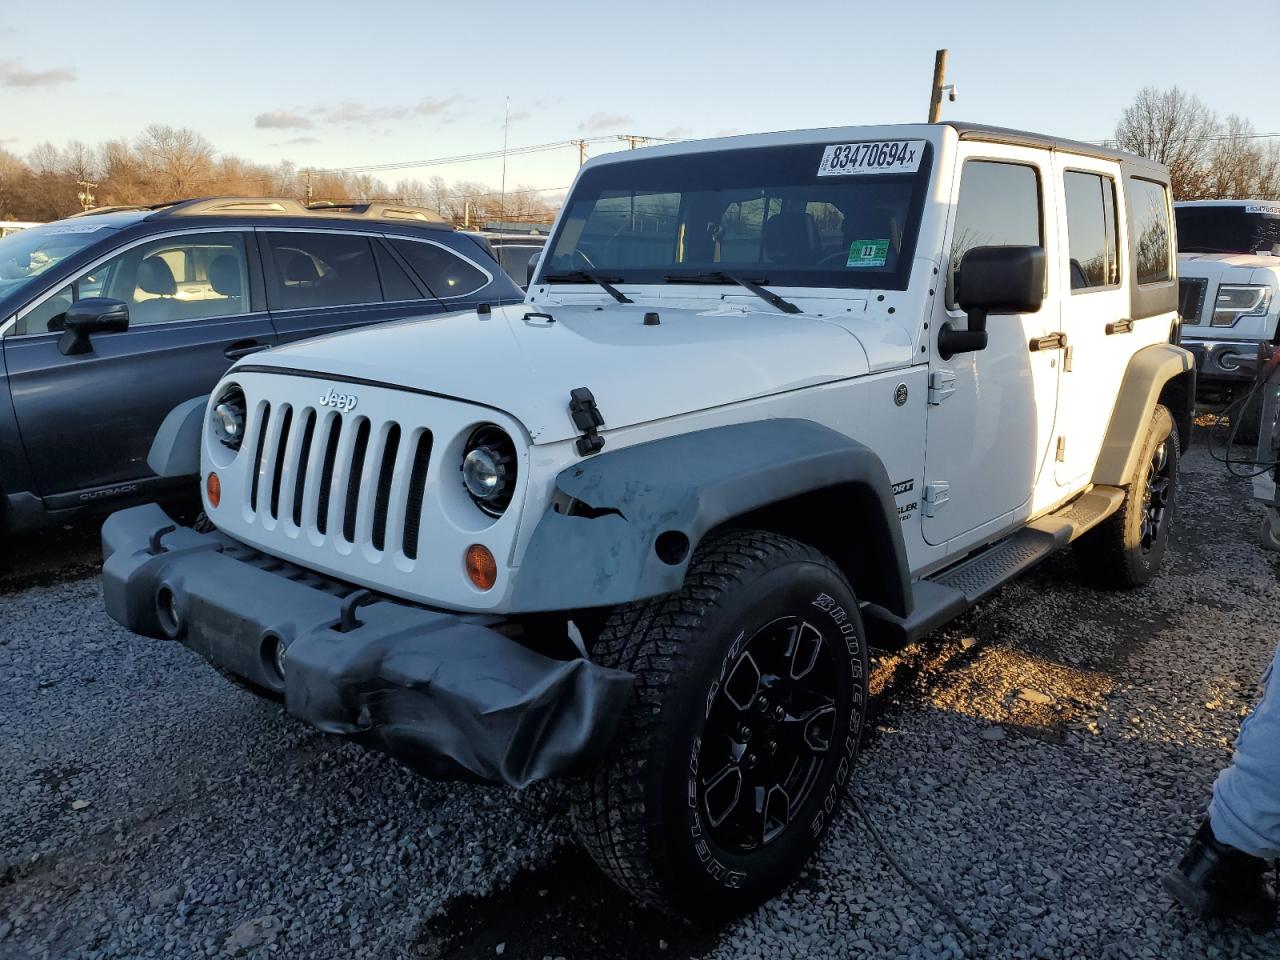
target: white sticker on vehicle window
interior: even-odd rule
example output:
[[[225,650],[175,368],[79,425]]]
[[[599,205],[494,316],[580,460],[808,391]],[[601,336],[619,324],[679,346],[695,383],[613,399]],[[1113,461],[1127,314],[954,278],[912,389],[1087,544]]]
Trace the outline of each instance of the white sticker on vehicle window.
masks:
[[[50,226],[46,227],[41,231],[42,235],[71,234],[77,234],[92,233],[104,228],[107,224],[97,223],[92,224],[70,224]]]
[[[897,173],[915,173],[919,168],[926,142],[922,140],[899,140],[830,145],[826,147],[817,172],[818,176],[840,176]]]
[[[875,268],[884,267],[886,263],[890,241],[886,239],[856,240],[850,245],[846,266],[852,268]]]
[[[1280,205],[1249,204],[1245,206],[1245,214],[1260,214],[1269,216],[1280,217]]]

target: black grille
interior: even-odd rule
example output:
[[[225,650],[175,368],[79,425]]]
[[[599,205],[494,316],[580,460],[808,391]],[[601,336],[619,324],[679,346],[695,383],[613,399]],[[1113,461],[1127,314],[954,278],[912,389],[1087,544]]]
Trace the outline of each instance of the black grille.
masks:
[[[407,558],[416,559],[418,554],[419,534],[424,492],[432,446],[432,434],[425,430],[418,438],[408,487],[402,549]]]
[[[355,542],[355,530],[364,463],[367,451],[370,429],[370,421],[366,418],[360,418],[358,423],[347,487],[343,526],[343,536],[349,542]]]
[[[271,404],[264,404],[261,420],[259,426],[258,439],[254,463],[251,490],[251,506],[255,513],[258,509],[258,497],[260,484],[259,480],[261,471],[267,431],[270,422]]]
[[[373,546],[380,551],[384,549],[388,508],[396,458],[400,439],[400,427],[394,423],[390,428],[385,442],[378,476],[375,496],[372,535]]]
[[[316,420],[316,414],[314,410],[308,410],[307,412],[295,478],[292,512],[294,526],[301,526],[302,520],[302,506],[305,486]]]
[[[276,451],[275,461],[270,498],[270,515],[274,518],[278,517],[278,511],[281,483],[285,461],[285,457],[293,416],[292,406],[285,406],[280,435]]]
[[[316,519],[318,531],[322,534],[327,533],[327,524],[336,458],[341,433],[342,421],[339,416],[334,416],[331,423],[322,469]]]
[[[1204,304],[1208,281],[1204,278],[1181,278],[1179,282],[1179,292],[1178,313],[1183,320],[1190,323],[1199,323]]]

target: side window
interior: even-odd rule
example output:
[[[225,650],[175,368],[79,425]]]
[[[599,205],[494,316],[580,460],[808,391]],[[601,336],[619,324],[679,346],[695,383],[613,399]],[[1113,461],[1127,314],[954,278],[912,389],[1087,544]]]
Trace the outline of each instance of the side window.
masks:
[[[1069,171],[1064,174],[1064,186],[1068,233],[1070,290],[1078,291],[1115,286],[1120,280],[1116,227],[1115,185],[1113,178],[1091,173]]]
[[[1168,281],[1172,279],[1171,236],[1167,190],[1164,185],[1151,181],[1134,178],[1127,180],[1130,226],[1138,284],[1148,284]]]
[[[401,266],[379,241],[374,241],[374,248],[377,264],[382,283],[384,299],[389,302],[393,302],[422,299],[422,295]]]
[[[955,308],[955,284],[965,253],[975,247],[993,245],[1020,245],[1043,246],[1040,184],[1037,169],[1024,164],[981,160],[969,160],[964,163],[950,251],[950,275],[948,279],[947,306]]]
[[[277,310],[354,305],[383,302],[382,292],[369,238],[361,235],[333,233],[269,232],[262,234],[274,265],[274,277],[268,281],[268,306]]]
[[[435,296],[442,299],[470,294],[485,286],[489,281],[485,273],[457,255],[433,243],[392,238],[391,244],[405,259]]]
[[[250,311],[246,254],[243,236],[233,231],[160,238],[131,248],[95,266],[21,318],[16,333],[38,333],[61,330],[64,312],[72,302],[90,297],[109,297],[129,304],[131,327],[181,320],[241,315]]]

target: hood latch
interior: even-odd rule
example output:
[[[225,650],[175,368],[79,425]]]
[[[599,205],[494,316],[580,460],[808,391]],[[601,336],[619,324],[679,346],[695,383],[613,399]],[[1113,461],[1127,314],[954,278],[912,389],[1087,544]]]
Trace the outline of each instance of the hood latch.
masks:
[[[575,427],[584,432],[575,444],[580,455],[585,456],[599,452],[605,446],[605,440],[598,435],[598,430],[605,423],[591,390],[586,387],[571,389],[569,411]]]

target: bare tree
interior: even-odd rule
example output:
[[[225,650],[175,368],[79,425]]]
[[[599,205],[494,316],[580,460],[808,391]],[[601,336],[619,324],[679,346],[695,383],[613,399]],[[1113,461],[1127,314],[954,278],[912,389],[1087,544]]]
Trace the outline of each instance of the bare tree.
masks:
[[[202,180],[207,181],[211,171],[214,152],[210,143],[202,136],[188,128],[176,128],[160,124],[151,124],[137,140],[137,151],[143,161],[151,170],[156,182],[168,195],[165,199],[177,199],[192,195],[194,189]]]
[[[1176,87],[1162,91],[1152,87],[1143,87],[1123,114],[1115,132],[1115,139],[1121,148],[1166,164],[1170,169],[1172,190],[1177,199],[1189,199],[1203,196],[1206,191],[1210,153],[1219,125],[1216,115],[1201,101]]]

